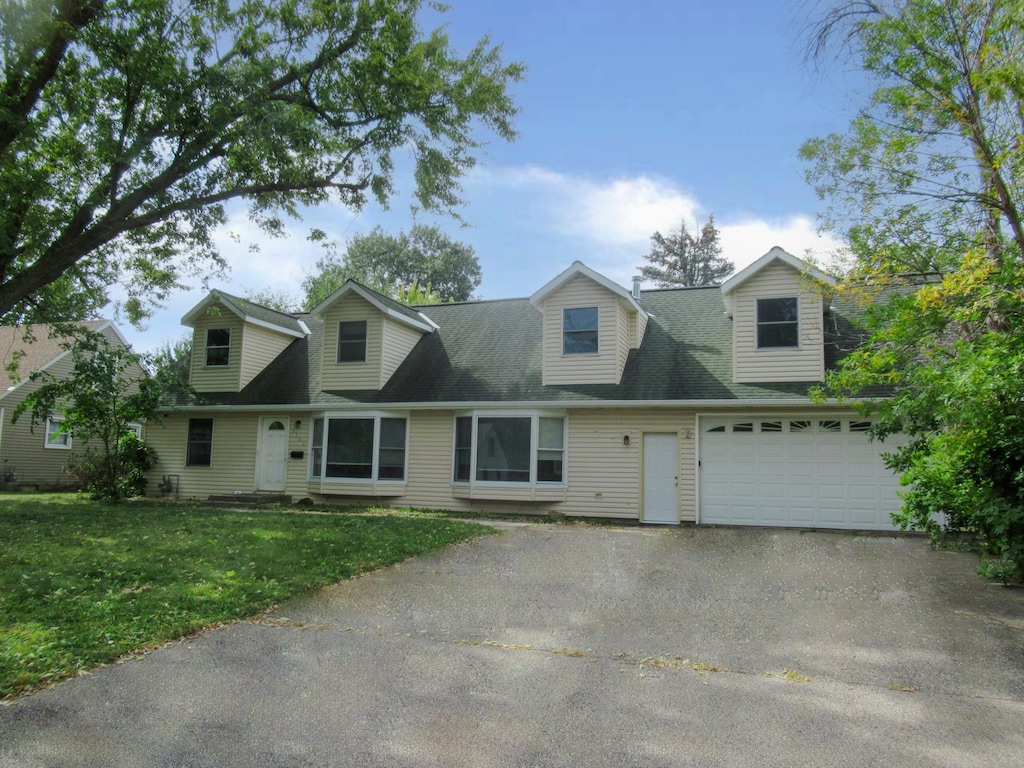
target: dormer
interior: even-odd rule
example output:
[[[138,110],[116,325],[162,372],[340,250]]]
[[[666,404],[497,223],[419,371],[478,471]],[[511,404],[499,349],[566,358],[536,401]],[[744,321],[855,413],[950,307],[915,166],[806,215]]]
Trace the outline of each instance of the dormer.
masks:
[[[836,280],[778,247],[774,247],[757,261],[724,282],[721,287],[727,313],[733,324],[733,381],[740,383],[820,381],[824,379],[824,292],[819,286],[834,286]]]
[[[379,390],[385,385],[423,335],[434,331],[437,327],[426,315],[391,299],[352,280],[348,280],[340,289],[314,309],[311,314],[323,320],[323,357],[321,369],[321,388],[326,391],[363,390]]]
[[[542,365],[544,385],[619,383],[630,350],[640,346],[649,316],[630,292],[577,261],[531,296],[530,301],[543,315]]]
[[[182,324],[193,328],[192,356],[190,370],[190,383],[197,392],[239,392],[288,346],[294,341],[308,335],[309,329],[297,317],[215,290],[182,318]]]

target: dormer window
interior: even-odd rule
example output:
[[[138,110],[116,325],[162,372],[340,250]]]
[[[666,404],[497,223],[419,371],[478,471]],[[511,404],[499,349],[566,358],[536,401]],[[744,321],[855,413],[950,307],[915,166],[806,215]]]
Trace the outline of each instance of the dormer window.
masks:
[[[365,362],[366,358],[367,336],[367,321],[343,321],[339,322],[337,362]]]
[[[231,329],[229,328],[214,328],[207,330],[206,341],[206,366],[229,366]]]
[[[584,308],[568,308],[563,310],[563,354],[567,355],[584,354],[597,354],[599,350],[598,329],[599,312],[597,307],[586,307]]]
[[[783,298],[757,299],[757,349],[774,348],[799,348],[798,298],[794,297]]]

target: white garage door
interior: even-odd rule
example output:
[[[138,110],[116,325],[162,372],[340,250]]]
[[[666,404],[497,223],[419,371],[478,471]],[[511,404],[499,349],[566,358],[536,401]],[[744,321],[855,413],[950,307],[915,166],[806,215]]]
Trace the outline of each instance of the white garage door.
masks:
[[[700,430],[700,522],[717,524],[894,530],[890,515],[900,509],[898,478],[885,467],[880,452],[894,448],[890,440],[883,444],[870,441],[867,431],[871,423],[862,419],[826,417],[806,418],[775,417],[702,418]]]

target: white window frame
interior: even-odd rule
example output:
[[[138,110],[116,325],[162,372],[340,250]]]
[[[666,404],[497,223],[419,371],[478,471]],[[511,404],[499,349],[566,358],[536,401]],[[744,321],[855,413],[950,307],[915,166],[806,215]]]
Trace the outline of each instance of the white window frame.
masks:
[[[562,355],[572,357],[583,355],[596,355],[600,354],[600,330],[601,310],[599,306],[582,306],[580,307],[566,307],[562,309]],[[575,329],[571,331],[566,331],[566,313],[572,311],[578,311],[580,310],[593,310],[596,315],[596,323],[593,329],[596,335],[595,349],[592,351],[585,351],[571,352],[566,350],[566,333],[588,332],[592,329]]]
[[[755,326],[754,331],[755,349],[768,351],[779,350],[799,350],[801,346],[802,331],[801,316],[801,298],[797,296],[763,296],[755,299],[754,314]],[[788,325],[796,323],[796,344],[784,346],[761,346],[759,330],[762,325]],[[766,321],[762,323],[760,319],[760,301],[776,301],[779,300],[794,300],[796,304],[796,321]]]
[[[137,438],[141,440],[143,437],[143,428],[141,424],[135,422],[131,422],[126,424],[126,428],[134,433]]]
[[[70,433],[62,430],[63,418],[59,417],[48,417],[46,421],[46,430],[44,438],[44,447],[48,449],[65,450],[70,450],[72,447],[72,437]]]
[[[523,488],[539,487],[544,488],[563,488],[567,486],[569,466],[568,459],[568,416],[567,412],[551,411],[500,411],[483,410],[479,411],[456,412],[452,425],[453,446],[451,460],[451,477],[453,484],[459,487],[468,487],[476,485],[490,487]],[[480,418],[527,418],[531,419],[530,430],[530,481],[477,480],[477,470],[478,438],[479,429],[478,423]],[[562,438],[562,479],[558,481],[541,481],[537,479],[538,454],[540,450],[555,450],[539,448],[540,426],[540,418],[558,418],[562,420],[563,429]],[[457,418],[472,418],[469,480],[456,479],[457,431]]]
[[[204,366],[212,368],[225,368],[231,365],[231,355],[230,351],[231,347],[232,330],[229,325],[228,327],[223,327],[207,328],[205,332]],[[215,331],[226,331],[228,335],[228,343],[225,345],[210,345],[210,333]],[[227,360],[223,363],[210,363],[209,358],[209,354],[211,350],[223,350],[227,350]]]
[[[311,482],[319,482],[325,484],[365,485],[374,483],[400,485],[407,483],[409,468],[409,414],[405,412],[361,412],[334,412],[316,413],[311,416],[309,435],[309,462],[307,462],[307,479]],[[329,435],[329,424],[331,420],[374,420],[372,456],[373,462],[370,478],[327,477],[326,473],[327,453],[327,442]],[[399,419],[405,421],[405,432],[403,474],[401,479],[379,477],[380,469],[381,419]],[[315,421],[318,419],[323,419],[324,424],[320,448],[320,475],[313,475],[314,441]]]
[[[339,320],[337,327],[336,364],[361,364],[367,362],[368,350],[369,324],[367,320]],[[341,360],[342,339],[341,332],[342,324],[351,324],[362,323],[363,328],[362,345],[362,350],[363,354],[361,359],[346,360]],[[356,342],[353,340],[349,340],[343,343],[354,346]]]

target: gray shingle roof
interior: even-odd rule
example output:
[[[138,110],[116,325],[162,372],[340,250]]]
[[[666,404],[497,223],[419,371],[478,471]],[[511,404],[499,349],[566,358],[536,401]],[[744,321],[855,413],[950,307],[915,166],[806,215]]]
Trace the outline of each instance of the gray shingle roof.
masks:
[[[440,327],[435,333],[425,334],[381,391],[321,391],[319,387],[323,328],[318,318],[306,318],[312,335],[295,341],[240,393],[203,393],[200,403],[243,406],[274,405],[342,406],[355,404],[560,402],[785,399],[806,397],[809,383],[736,384],[732,380],[732,331],[719,287],[644,291],[639,302],[651,315],[641,347],[630,351],[620,384],[544,386],[541,374],[542,315],[527,298],[434,305],[419,308]],[[832,311],[828,325],[826,358],[832,365],[843,353],[842,339],[855,339],[855,330],[845,317]]]
[[[247,317],[284,328],[297,333],[304,333],[296,314],[285,313],[251,301],[247,299],[239,297],[217,290],[216,293],[225,304],[234,312],[242,317]]]

